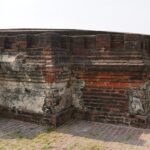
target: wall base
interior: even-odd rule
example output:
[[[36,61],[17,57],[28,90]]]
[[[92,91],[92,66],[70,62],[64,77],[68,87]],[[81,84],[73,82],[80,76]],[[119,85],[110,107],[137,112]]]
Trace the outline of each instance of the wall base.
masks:
[[[49,115],[50,116],[46,116],[38,114],[33,113],[21,112],[14,112],[4,107],[0,107],[0,116],[3,117],[16,119],[24,121],[37,123],[40,124],[49,124],[54,126],[58,126],[63,124],[72,118],[73,113],[75,108],[71,107],[68,109],[58,113]]]
[[[148,116],[132,116],[128,114],[124,115],[120,114],[116,115],[112,115],[105,113],[98,113],[85,111],[81,110],[77,110],[74,114],[74,118],[80,119],[82,120],[97,121],[95,122],[109,123],[119,125],[119,124],[122,125],[130,126],[140,128],[150,128],[150,123],[149,119],[150,117]]]

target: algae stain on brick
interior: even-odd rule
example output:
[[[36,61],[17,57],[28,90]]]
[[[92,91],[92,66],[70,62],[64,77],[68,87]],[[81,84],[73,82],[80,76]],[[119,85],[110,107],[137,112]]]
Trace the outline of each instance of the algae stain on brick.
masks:
[[[85,84],[82,80],[77,79],[74,77],[72,77],[70,73],[68,71],[68,75],[69,73],[70,75],[64,83],[64,78],[59,78],[54,82],[52,84],[49,91],[46,94],[45,101],[44,99],[43,111],[47,114],[56,113],[61,112],[61,111],[70,107],[73,106],[76,108],[81,108],[82,106],[82,93],[81,89],[84,88]],[[61,76],[60,74],[59,76]],[[66,69],[65,70],[66,72]],[[63,75],[63,72],[62,73]]]
[[[3,88],[0,89],[0,105],[7,107],[15,111],[20,111],[36,113],[43,113],[42,108],[42,107],[44,103],[44,98],[45,96],[44,91],[47,90],[45,85],[43,84],[34,83],[12,82],[7,82],[9,81],[5,82],[0,83],[0,84]]]
[[[72,85],[73,89],[73,94],[72,92],[73,101],[73,106],[75,106],[77,108],[82,108],[83,103],[82,96],[83,92],[82,94],[82,90],[85,86],[85,82],[83,80],[79,79],[75,79],[73,83],[73,87]]]
[[[47,84],[30,83],[14,82],[0,83],[3,88],[1,88],[0,93],[0,105],[7,107],[13,110],[20,111],[24,111],[36,113],[43,113],[43,111],[47,114],[56,113],[61,111],[72,106],[81,108],[82,106],[82,95],[81,88],[83,88],[84,84],[84,82],[76,80],[75,80],[73,84],[68,89],[67,84],[68,83],[54,83],[50,86],[46,85]]]
[[[72,76],[70,70],[65,68],[64,71],[59,74],[56,80],[56,81],[51,84],[45,83],[21,82],[17,81],[1,81],[0,84],[2,88],[0,90],[0,105],[8,108],[16,112],[28,112],[32,113],[45,114],[47,115],[57,113],[62,111],[72,106],[79,108],[83,107],[82,106],[82,89],[85,85],[84,81],[83,81],[74,77],[70,77]],[[9,65],[10,70],[11,70],[9,74],[13,72],[14,71],[13,66]],[[3,72],[8,71],[5,65],[4,64]],[[26,78],[30,79],[29,75],[28,77],[28,72],[25,72]],[[66,76],[67,73],[67,78]]]

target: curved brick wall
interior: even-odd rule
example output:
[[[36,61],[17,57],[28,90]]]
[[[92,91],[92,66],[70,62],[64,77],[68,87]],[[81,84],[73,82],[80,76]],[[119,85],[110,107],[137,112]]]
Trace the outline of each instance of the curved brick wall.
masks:
[[[149,73],[150,57],[150,37],[145,35],[106,32],[74,30],[0,30],[0,110],[0,114],[10,117],[14,117],[25,120],[46,123],[51,123],[55,125],[59,125],[72,117],[111,123],[122,124],[144,127],[147,127],[149,123],[150,99]]]

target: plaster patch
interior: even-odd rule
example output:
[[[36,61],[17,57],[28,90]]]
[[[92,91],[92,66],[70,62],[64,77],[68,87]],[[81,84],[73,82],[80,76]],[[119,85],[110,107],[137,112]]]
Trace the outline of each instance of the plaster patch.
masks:
[[[1,87],[3,87],[4,88],[0,88],[0,105],[4,106],[17,111],[24,111],[38,113],[43,113],[42,107],[44,103],[45,95],[45,91],[50,89],[48,87],[46,84],[28,83],[24,82],[10,82],[6,81],[8,82],[0,82]]]
[[[142,87],[130,90],[129,93],[129,110],[130,114],[137,115],[137,114],[142,115],[147,115],[150,111],[150,86],[149,82],[146,82]]]

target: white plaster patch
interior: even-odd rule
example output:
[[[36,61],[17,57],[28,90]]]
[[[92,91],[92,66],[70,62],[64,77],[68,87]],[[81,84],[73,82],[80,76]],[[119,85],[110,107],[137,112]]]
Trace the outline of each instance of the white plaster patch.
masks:
[[[43,91],[49,90],[49,89],[47,84],[37,83],[32,83],[14,82],[1,82],[0,85],[4,88],[0,88],[0,105],[13,109],[14,107],[16,110],[32,112],[37,113],[43,113],[42,106],[43,108],[45,96],[45,92]]]
[[[16,56],[2,55],[1,54],[0,61],[1,62],[9,62],[7,63],[15,62],[16,58]]]

